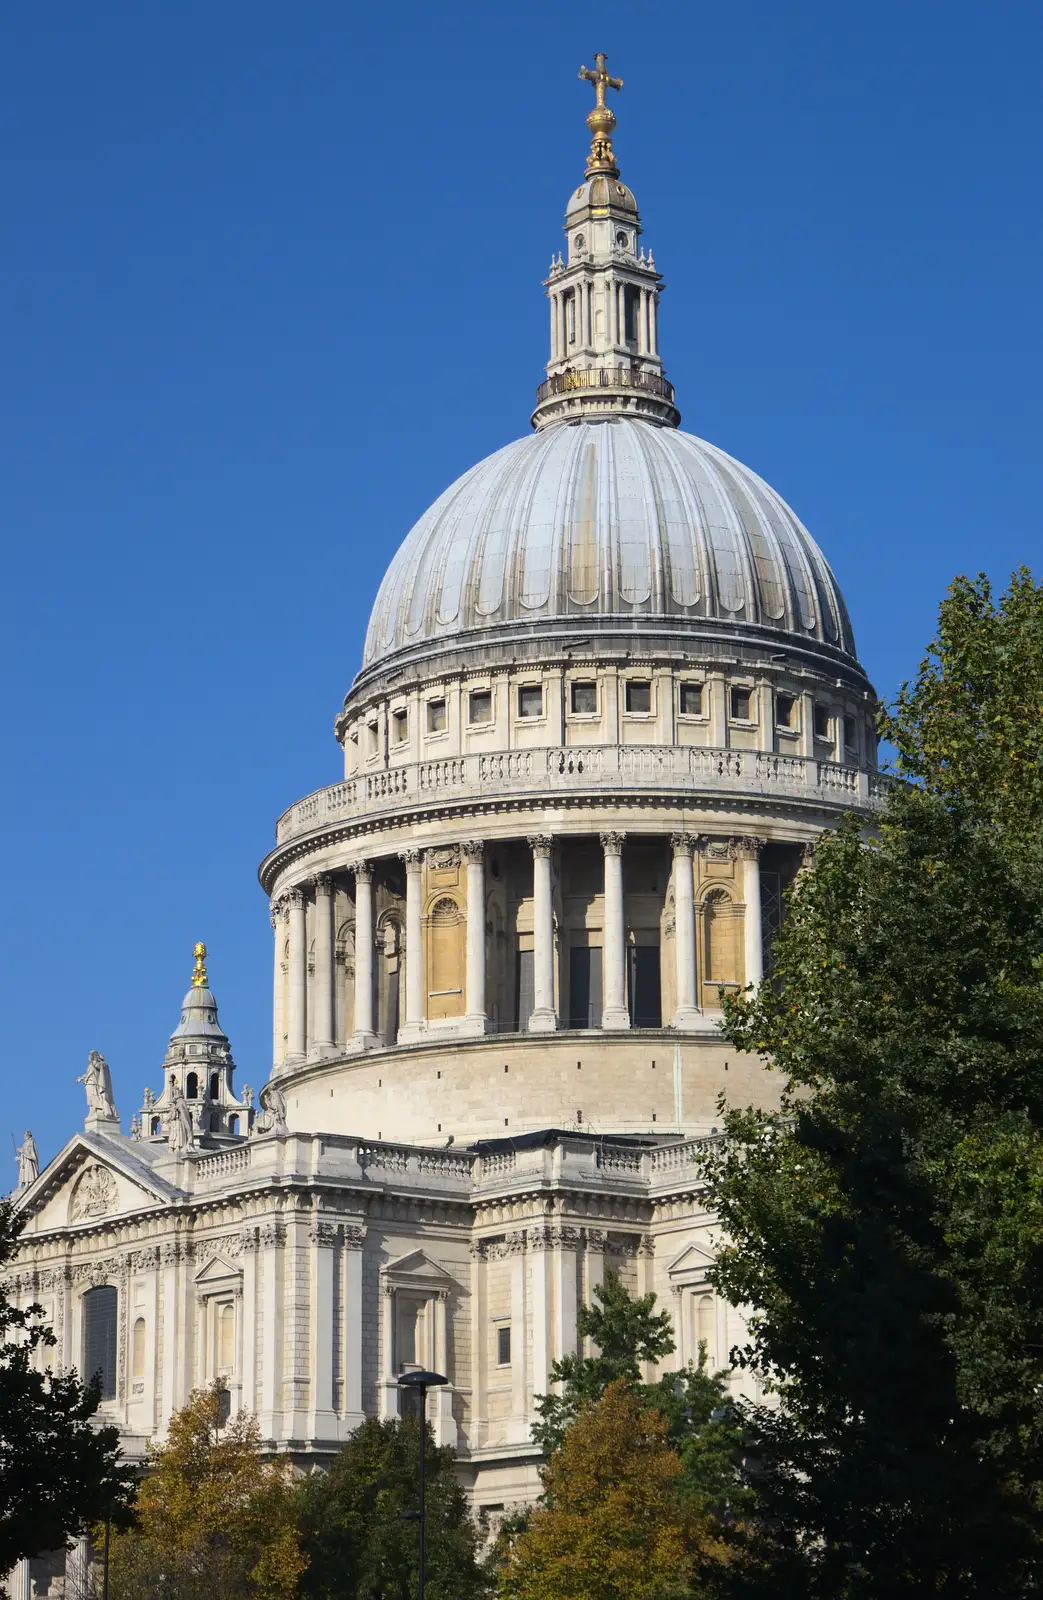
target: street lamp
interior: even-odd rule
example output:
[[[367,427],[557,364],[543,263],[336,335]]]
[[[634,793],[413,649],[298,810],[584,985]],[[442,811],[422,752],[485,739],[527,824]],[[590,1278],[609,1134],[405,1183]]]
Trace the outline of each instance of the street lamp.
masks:
[[[426,1445],[426,1396],[428,1388],[447,1385],[447,1377],[431,1371],[415,1370],[401,1374],[398,1380],[400,1386],[420,1393],[420,1424],[419,1505],[419,1579],[418,1600],[424,1600],[425,1572],[425,1467]]]

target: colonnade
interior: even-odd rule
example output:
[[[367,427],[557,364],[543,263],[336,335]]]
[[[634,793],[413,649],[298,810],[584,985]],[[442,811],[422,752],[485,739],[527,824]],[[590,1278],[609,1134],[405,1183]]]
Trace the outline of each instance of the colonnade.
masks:
[[[312,971],[309,964],[306,885],[295,885],[272,899],[271,918],[275,936],[275,1060],[293,1064],[337,1053],[336,1030],[334,905],[335,879],[322,871],[311,880],[315,909]],[[626,835],[619,830],[599,834],[603,855],[603,1007],[599,1025],[608,1032],[630,1028],[626,988],[626,934],[623,857]],[[560,1025],[555,995],[554,839],[546,833],[527,838],[533,865],[533,1006],[526,1025],[532,1033],[555,1031]],[[674,943],[676,1007],[670,1024],[681,1030],[699,1025],[693,856],[701,841],[693,834],[680,832],[670,835],[675,918]],[[466,941],[463,1016],[451,1020],[453,1033],[481,1036],[488,1030],[485,906],[485,844],[471,839],[458,846],[466,869]],[[374,906],[374,859],[347,862],[355,887],[354,1029],[346,1048],[363,1051],[378,1044],[374,974],[377,933]],[[427,1035],[423,952],[423,851],[415,847],[399,853],[405,875],[405,1000],[397,1035],[398,1043],[414,1042]],[[756,836],[704,842],[740,861],[744,917],[744,973],[746,985],[759,985],[764,975],[759,858],[764,841]]]
[[[551,360],[565,360],[581,351],[594,347],[595,316],[593,303],[595,295],[603,295],[608,349],[628,346],[626,335],[625,294],[628,286],[636,289],[639,295],[636,331],[637,356],[658,358],[657,291],[642,285],[630,285],[624,280],[609,279],[602,290],[592,281],[579,279],[571,286],[552,291],[549,296],[551,323]],[[570,328],[567,303],[571,298],[573,305],[571,314],[574,320]]]

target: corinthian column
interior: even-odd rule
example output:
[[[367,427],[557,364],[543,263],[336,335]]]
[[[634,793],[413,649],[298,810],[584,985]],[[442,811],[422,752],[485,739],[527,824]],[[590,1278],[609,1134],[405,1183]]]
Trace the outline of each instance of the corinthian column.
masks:
[[[743,865],[745,977],[747,985],[759,986],[763,978],[763,956],[761,894],[759,860],[764,841],[755,837],[745,837],[736,841],[736,852]]]
[[[355,880],[355,953],[354,1042],[357,1048],[367,1049],[376,1043],[373,1012],[374,968],[374,922],[372,880],[373,866],[369,861],[360,861],[353,864]]]
[[[468,1032],[483,1034],[487,1031],[486,989],[485,886],[484,863],[484,845],[482,841],[465,841],[462,846],[466,864],[467,920],[466,977],[466,1013],[464,1021]]]
[[[273,1046],[272,1055],[273,1071],[280,1066],[286,1055],[285,980],[283,964],[285,950],[288,906],[283,895],[271,901],[270,908],[270,921],[274,936],[273,1005]]]
[[[675,906],[676,1005],[673,1021],[674,1028],[687,1028],[695,1024],[699,1015],[696,999],[695,923],[693,885],[693,861],[694,839],[690,834],[680,833],[671,836]]]
[[[294,1063],[304,1061],[306,1053],[307,996],[307,954],[306,903],[303,891],[299,887],[288,891],[286,897],[289,919],[289,951],[287,1045],[287,1060]]]
[[[623,832],[607,832],[600,835],[604,856],[604,1006],[601,1025],[604,1030],[629,1029],[630,1021],[626,1005],[624,903],[622,864],[622,852],[625,836]]]
[[[333,1054],[335,1029],[334,1008],[333,897],[334,889],[333,880],[329,874],[318,874],[315,880],[316,910],[314,982],[312,997],[314,1004],[309,1007],[309,1053],[321,1057]]]
[[[534,1005],[528,1024],[529,1032],[553,1031],[558,1027],[554,999],[554,964],[551,865],[552,839],[543,835],[530,838],[528,842],[533,853],[534,879],[533,913],[534,921],[534,957],[533,961]]]
[[[422,852],[418,849],[411,849],[402,853],[406,876],[405,977],[405,1015],[398,1034],[399,1043],[420,1037],[425,1030],[422,894]]]

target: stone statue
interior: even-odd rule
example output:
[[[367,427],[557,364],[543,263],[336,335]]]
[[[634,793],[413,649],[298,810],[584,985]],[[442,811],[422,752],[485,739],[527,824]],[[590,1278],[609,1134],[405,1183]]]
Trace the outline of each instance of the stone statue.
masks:
[[[261,1113],[254,1122],[253,1131],[258,1134],[273,1132],[281,1135],[289,1132],[286,1120],[286,1103],[284,1095],[277,1085],[270,1082],[260,1090]]]
[[[114,1103],[112,1084],[110,1070],[104,1057],[96,1051],[91,1050],[89,1056],[86,1072],[75,1081],[84,1084],[88,1105],[88,1115],[102,1117],[113,1120],[118,1120],[118,1113]]]
[[[178,1086],[175,1082],[171,1087],[170,1096],[170,1110],[166,1119],[167,1141],[172,1154],[182,1154],[194,1144],[191,1108]]]
[[[39,1176],[39,1164],[37,1148],[31,1131],[25,1130],[23,1144],[15,1150],[18,1167],[18,1191],[26,1190]]]
[[[248,1085],[244,1083],[242,1091],[242,1104],[249,1110],[253,1104],[253,1089]]]

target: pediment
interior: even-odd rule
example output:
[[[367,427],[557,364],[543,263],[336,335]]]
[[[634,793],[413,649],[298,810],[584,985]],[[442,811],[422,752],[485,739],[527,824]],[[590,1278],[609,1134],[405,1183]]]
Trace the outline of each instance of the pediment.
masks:
[[[194,1283],[197,1294],[203,1296],[226,1292],[240,1287],[242,1278],[241,1269],[225,1257],[215,1253],[195,1275]]]
[[[15,1197],[15,1212],[23,1221],[26,1234],[71,1228],[89,1228],[112,1219],[156,1208],[177,1197],[174,1188],[151,1171],[147,1160],[135,1152],[131,1140],[85,1133],[76,1135],[44,1169],[34,1183]]]
[[[714,1264],[715,1256],[696,1242],[689,1242],[670,1263],[667,1269],[668,1277],[673,1281],[684,1279],[692,1280],[705,1277],[707,1271]]]
[[[396,1287],[407,1288],[412,1285],[429,1291],[456,1287],[455,1281],[448,1272],[419,1248],[387,1263],[382,1269],[382,1275]]]

